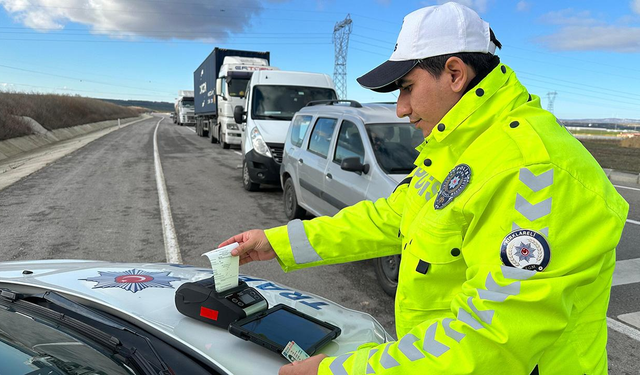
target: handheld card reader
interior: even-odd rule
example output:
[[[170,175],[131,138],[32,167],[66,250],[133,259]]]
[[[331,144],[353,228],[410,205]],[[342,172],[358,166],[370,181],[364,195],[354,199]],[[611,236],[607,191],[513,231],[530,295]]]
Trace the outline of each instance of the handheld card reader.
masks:
[[[264,297],[256,290],[248,285],[243,281],[239,280],[238,286],[221,292],[216,291],[214,278],[210,278],[182,284],[175,293],[175,305],[179,312],[189,317],[226,329],[234,322],[268,309],[268,304]]]

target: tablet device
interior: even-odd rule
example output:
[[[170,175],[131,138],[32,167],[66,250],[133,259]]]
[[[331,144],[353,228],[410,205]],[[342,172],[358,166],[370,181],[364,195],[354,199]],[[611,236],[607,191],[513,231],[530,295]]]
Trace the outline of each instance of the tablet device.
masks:
[[[251,341],[277,353],[281,354],[288,342],[293,341],[304,350],[307,354],[312,355],[321,347],[339,336],[342,331],[338,327],[305,314],[293,308],[283,304],[279,304],[267,310],[237,321],[229,325],[229,332],[245,340]]]

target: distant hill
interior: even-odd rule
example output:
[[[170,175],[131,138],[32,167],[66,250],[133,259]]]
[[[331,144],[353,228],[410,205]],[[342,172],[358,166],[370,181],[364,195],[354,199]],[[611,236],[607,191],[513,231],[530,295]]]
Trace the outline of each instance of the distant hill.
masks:
[[[139,107],[146,108],[152,111],[161,112],[172,112],[174,109],[174,104],[167,102],[157,102],[137,100],[127,100],[105,99],[98,99],[103,101],[113,103],[121,106],[130,107]]]

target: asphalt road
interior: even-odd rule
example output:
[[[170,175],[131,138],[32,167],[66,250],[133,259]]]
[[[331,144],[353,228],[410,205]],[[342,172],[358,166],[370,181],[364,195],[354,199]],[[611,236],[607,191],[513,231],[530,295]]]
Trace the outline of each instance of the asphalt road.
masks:
[[[155,177],[153,153],[153,135],[159,118],[153,118],[111,133],[64,157],[35,173],[0,191],[0,261],[52,258],[97,259],[115,261],[148,262],[165,262],[166,258]],[[185,264],[208,266],[208,261],[200,255],[232,235],[254,228],[266,228],[287,223],[282,202],[282,192],[277,186],[253,193],[246,192],[241,185],[241,157],[236,150],[225,150],[196,135],[191,128],[174,126],[168,117],[159,125],[158,146],[171,206],[171,211],[181,255]],[[617,188],[632,206],[618,251],[618,262],[630,272],[612,290],[609,317],[612,324],[609,342],[610,374],[640,374],[640,349],[640,265],[636,260],[640,259],[640,185]],[[377,285],[370,261],[308,269],[287,274],[273,261],[241,266],[241,272],[273,281],[329,298],[347,307],[369,312],[391,333],[395,335],[392,300]]]

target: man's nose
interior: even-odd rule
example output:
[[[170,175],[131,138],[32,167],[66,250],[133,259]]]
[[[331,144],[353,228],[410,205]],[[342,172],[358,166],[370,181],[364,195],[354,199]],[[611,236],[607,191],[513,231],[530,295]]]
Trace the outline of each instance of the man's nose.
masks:
[[[408,117],[411,113],[411,107],[410,107],[408,94],[403,91],[404,90],[399,90],[399,94],[398,98],[397,103],[396,113],[399,118]]]

